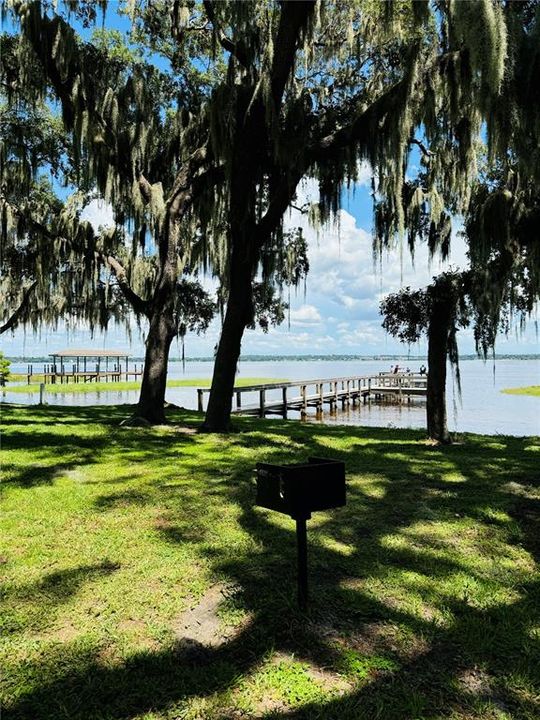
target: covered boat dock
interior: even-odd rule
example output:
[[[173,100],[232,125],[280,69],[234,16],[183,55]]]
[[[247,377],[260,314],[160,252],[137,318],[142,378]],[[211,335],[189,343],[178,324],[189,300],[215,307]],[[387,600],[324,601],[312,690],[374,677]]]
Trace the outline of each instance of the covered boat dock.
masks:
[[[51,353],[51,363],[45,363],[43,374],[45,383],[94,382],[117,382],[131,378],[135,378],[142,375],[143,368],[142,364],[138,367],[134,363],[131,368],[129,354],[123,351],[114,350],[68,349]],[[29,365],[29,376],[33,374],[33,368]]]

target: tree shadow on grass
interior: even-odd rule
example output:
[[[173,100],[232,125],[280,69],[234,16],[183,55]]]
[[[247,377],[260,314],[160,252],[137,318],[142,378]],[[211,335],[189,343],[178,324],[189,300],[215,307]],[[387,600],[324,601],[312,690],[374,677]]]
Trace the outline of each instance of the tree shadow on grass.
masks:
[[[83,584],[94,581],[103,575],[107,575],[119,569],[119,564],[105,561],[101,563],[54,571],[37,582],[11,585],[5,585],[2,589],[2,596],[4,608],[3,631],[6,637],[10,634],[23,631],[29,627],[33,627],[41,631],[55,621],[58,609],[72,598],[79,591]]]
[[[29,488],[34,486],[49,485],[53,483],[59,476],[67,473],[82,465],[90,465],[95,461],[92,452],[82,453],[78,451],[76,459],[68,461],[61,461],[53,464],[39,463],[32,463],[22,466],[6,462],[2,464],[2,470],[4,474],[3,486],[3,490],[6,490],[8,485],[17,486],[23,488]],[[75,446],[72,451],[77,451]]]
[[[177,645],[135,654],[121,664],[107,666],[96,651],[72,645],[49,657],[40,669],[41,681],[5,710],[4,718],[106,718],[118,720],[179,707],[188,699],[227,690],[233,694],[240,675],[246,678],[273,652],[282,652],[349,678],[350,689],[346,694],[292,710],[274,709],[273,718],[362,718],[409,719],[457,712],[487,718],[499,711],[533,719],[539,709],[530,691],[518,693],[507,677],[511,671],[522,676],[522,686],[532,687],[538,670],[538,642],[531,630],[540,618],[538,584],[502,574],[501,583],[515,597],[498,601],[492,593],[482,605],[482,594],[451,583],[462,575],[482,589],[493,581],[471,557],[448,552],[456,538],[429,535],[422,526],[466,518],[488,528],[487,507],[511,511],[523,498],[508,492],[508,475],[495,471],[507,453],[518,459],[510,470],[512,477],[529,481],[535,477],[532,461],[523,451],[529,440],[505,439],[492,448],[430,448],[414,442],[421,435],[402,433],[398,442],[394,431],[334,427],[326,429],[322,438],[318,426],[299,428],[293,423],[271,425],[264,434],[246,422],[247,434],[233,441],[242,447],[261,448],[261,460],[281,463],[298,461],[299,446],[304,454],[344,458],[350,479],[348,506],[313,523],[309,536],[312,603],[308,619],[295,608],[295,542],[292,523],[276,523],[270,511],[254,509],[253,457],[215,454],[197,465],[197,472],[207,479],[206,492],[188,496],[166,476],[159,479],[160,492],[167,492],[167,510],[156,529],[164,541],[175,545],[198,539],[216,578],[226,579],[238,589],[237,601],[250,619],[239,635],[219,648],[208,648],[198,658]],[[242,551],[205,542],[205,506],[234,504],[240,510],[239,523],[255,543]],[[146,434],[144,451],[140,449],[141,437],[125,436],[126,462],[132,452],[141,461],[155,457],[157,449],[194,466],[197,456],[182,456],[176,436],[164,441]],[[128,492],[100,496],[96,506],[102,512],[113,511],[118,503],[137,505],[154,502],[154,496]],[[359,657],[381,656],[393,662],[391,671],[373,669],[360,675],[346,670],[352,653]],[[523,547],[535,547],[534,526],[519,512],[515,520]],[[396,594],[398,589],[423,603],[420,613]],[[488,549],[470,542],[469,548],[489,557]],[[371,484],[355,479],[356,472],[370,475]],[[327,442],[347,440],[337,451]],[[190,448],[197,438],[188,437],[180,441]],[[222,707],[213,717],[231,717]],[[498,540],[509,542],[515,528]],[[251,717],[264,717],[264,712],[255,708]],[[432,585],[447,582],[445,593]]]
[[[343,634],[350,640],[372,631],[373,621],[393,627],[405,627],[420,635],[423,631],[430,639],[425,649],[404,660],[391,643],[374,645],[369,652],[394,659],[393,672],[373,672],[359,680],[346,695],[319,702],[311,702],[298,709],[271,713],[273,717],[302,719],[321,718],[351,719],[382,717],[392,720],[431,717],[433,713],[454,709],[466,712],[476,709],[477,717],[490,717],[481,710],[490,706],[519,717],[535,718],[539,708],[533,698],[518,697],[513,690],[492,681],[511,663],[516,673],[533,675],[538,669],[538,646],[528,638],[529,623],[539,619],[531,613],[530,600],[486,611],[475,609],[458,600],[451,604],[455,621],[451,627],[434,632],[429,623],[391,609],[371,598],[364,598],[365,609],[360,618],[347,612],[348,600],[338,588],[333,588],[332,635],[321,633],[320,618],[328,619],[322,604],[316,602],[308,622],[293,609],[273,606],[260,609],[248,627],[234,640],[217,649],[209,648],[200,657],[186,652],[181,646],[132,655],[123,665],[108,667],[89,650],[69,648],[49,657],[41,670],[46,681],[5,711],[4,718],[107,718],[121,720],[148,712],[158,713],[177,706],[191,697],[203,697],[234,686],[240,674],[247,675],[269,653],[276,650],[325,668],[342,668],[343,662],[342,647],[334,639]],[[468,686],[470,676],[479,667],[486,678],[478,688]],[[250,606],[261,605],[255,599],[255,591],[252,587],[244,597]],[[528,598],[534,598],[539,588],[535,585],[526,588]],[[257,580],[266,584],[269,580],[259,574]],[[58,666],[64,669],[58,678]],[[230,717],[216,713],[215,717]]]
[[[481,610],[468,606],[465,602],[454,601],[451,606],[455,621],[450,628],[441,630],[434,635],[426,649],[405,662],[395,657],[400,669],[387,673],[375,673],[346,696],[320,702],[307,703],[302,708],[272,712],[272,718],[303,720],[314,718],[354,720],[382,717],[386,720],[412,720],[416,718],[449,717],[455,713],[457,717],[495,718],[502,716],[512,718],[537,718],[540,710],[539,696],[521,694],[498,680],[510,666],[513,672],[533,682],[540,669],[538,642],[532,641],[529,635],[529,626],[540,618],[538,603],[531,600],[540,592],[538,582],[525,587],[525,599],[505,607]]]
[[[64,406],[51,404],[41,405],[20,405],[1,403],[0,408],[3,423],[8,427],[12,424],[23,426],[40,424],[44,422],[60,426],[65,424],[71,426],[86,425],[90,423],[96,423],[116,425],[131,414],[135,406],[131,405],[122,405]],[[23,411],[27,416],[23,417],[20,412]]]

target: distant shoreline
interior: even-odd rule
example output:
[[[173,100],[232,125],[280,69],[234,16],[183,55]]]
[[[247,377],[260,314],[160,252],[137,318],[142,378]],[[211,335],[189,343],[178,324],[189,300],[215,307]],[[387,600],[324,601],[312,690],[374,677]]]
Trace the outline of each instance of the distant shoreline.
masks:
[[[372,355],[368,356],[344,354],[326,355],[312,354],[308,355],[246,355],[240,357],[240,362],[279,362],[286,361],[290,362],[323,361],[401,361],[409,363],[427,361],[427,355],[414,356],[408,355]],[[495,356],[495,360],[540,360],[540,354],[503,354]],[[11,362],[22,363],[52,362],[48,355],[35,357],[13,356],[6,356]],[[185,363],[202,362],[214,362],[214,357],[201,357],[186,358]],[[460,355],[460,361],[474,360],[481,359],[476,354]],[[145,357],[139,356],[129,356],[130,362],[143,362]],[[171,357],[169,362],[182,362],[181,358]]]

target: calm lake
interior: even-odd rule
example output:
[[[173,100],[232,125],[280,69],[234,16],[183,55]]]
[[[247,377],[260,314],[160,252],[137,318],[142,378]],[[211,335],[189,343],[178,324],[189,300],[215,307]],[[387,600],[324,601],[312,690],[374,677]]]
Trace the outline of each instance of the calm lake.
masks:
[[[540,434],[540,397],[511,395],[500,393],[503,388],[540,385],[540,362],[536,360],[523,360],[513,359],[497,360],[494,369],[492,361],[485,363],[478,359],[461,361],[462,393],[461,402],[449,374],[448,389],[448,417],[450,430],[494,434],[502,434],[519,436]],[[345,360],[239,362],[238,378],[273,378],[282,380],[317,379],[377,374],[390,369],[391,361],[361,360]],[[314,412],[306,421],[328,423],[407,428],[425,428],[425,400],[416,399],[410,404],[395,405],[391,403],[362,405],[332,413],[325,411],[322,420],[315,420]],[[57,405],[131,404],[137,401],[138,391],[112,391],[83,394],[45,394],[46,402]],[[170,362],[169,378],[210,378],[212,371],[212,362],[187,362],[184,372],[181,362]],[[167,401],[186,408],[195,409],[197,405],[197,390],[193,388],[172,388],[167,391]],[[40,397],[35,394],[13,393],[7,391],[1,396],[4,402],[36,404]],[[13,363],[13,372],[25,372],[26,366]],[[412,360],[409,366],[412,371],[418,371],[420,363]],[[258,402],[254,395],[243,399],[243,403]],[[289,418],[299,417],[299,413],[289,412]],[[42,368],[42,364],[34,363],[35,372]],[[268,400],[272,400],[272,393],[267,393]],[[408,367],[405,361],[400,367]]]

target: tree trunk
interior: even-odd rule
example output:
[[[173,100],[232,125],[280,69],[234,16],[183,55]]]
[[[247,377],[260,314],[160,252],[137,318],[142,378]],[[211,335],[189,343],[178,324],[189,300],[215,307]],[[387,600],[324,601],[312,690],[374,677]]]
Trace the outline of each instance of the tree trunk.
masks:
[[[149,332],[147,337],[144,369],[140,395],[135,415],[151,424],[164,424],[166,420],[164,410],[165,395],[169,353],[171,343],[174,336],[172,310],[172,303],[168,303],[166,307],[155,310],[150,320]]]
[[[250,96],[245,90],[238,101],[236,122],[237,128],[233,151],[233,159],[231,176],[228,239],[231,249],[227,308],[217,351],[207,410],[201,432],[228,432],[231,428],[230,419],[233,390],[244,330],[253,318],[252,280],[259,260],[261,236],[257,231],[255,205],[257,183],[260,179],[257,164],[257,156],[260,151],[261,129],[264,125],[264,118],[260,116],[262,108],[248,112]]]
[[[451,314],[448,300],[442,299],[435,299],[431,311],[428,332],[428,367],[427,390],[427,431],[429,437],[442,443],[449,444],[451,440],[447,425],[446,396],[446,384],[448,339],[451,328]]]
[[[166,219],[164,229],[159,241],[159,256],[161,268],[148,314],[150,322],[146,345],[145,362],[140,395],[135,416],[144,420],[151,424],[164,424],[166,420],[164,409],[167,374],[170,345],[177,331],[175,320],[175,299],[177,281],[179,270],[177,255],[178,237],[179,228],[171,212]]]
[[[232,398],[238,361],[240,356],[242,335],[253,315],[252,284],[253,269],[248,253],[235,250],[231,259],[231,284],[225,317],[214,365],[214,369],[208,405],[201,432],[228,432],[231,428],[230,418]]]

